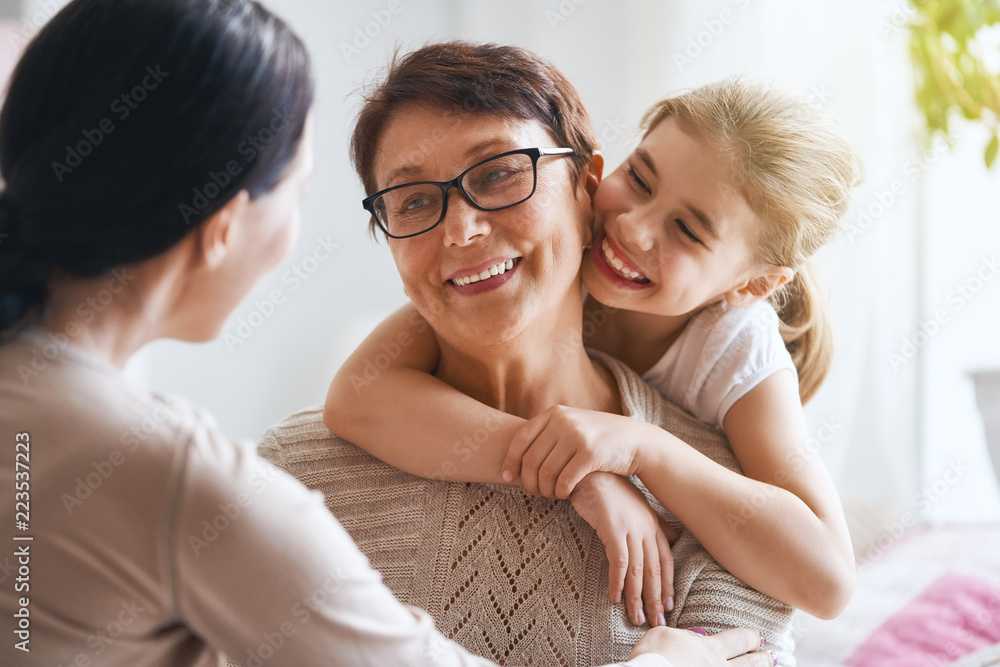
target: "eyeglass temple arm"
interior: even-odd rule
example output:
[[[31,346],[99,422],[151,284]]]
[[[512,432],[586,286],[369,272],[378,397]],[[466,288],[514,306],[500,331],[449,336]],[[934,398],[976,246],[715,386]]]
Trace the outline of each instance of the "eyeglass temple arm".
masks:
[[[539,148],[538,150],[540,155],[556,155],[569,154],[574,153],[574,149],[570,148]]]

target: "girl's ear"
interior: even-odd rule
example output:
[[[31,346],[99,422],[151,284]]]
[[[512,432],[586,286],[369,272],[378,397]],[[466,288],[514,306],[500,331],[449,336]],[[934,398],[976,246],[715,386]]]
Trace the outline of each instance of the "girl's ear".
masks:
[[[765,298],[794,277],[794,271],[788,267],[769,267],[762,273],[748,279],[725,293],[725,299],[730,306],[736,307],[749,305]]]
[[[590,164],[585,174],[585,186],[587,191],[592,199],[595,192],[603,176],[604,159],[601,151],[595,150]]]
[[[202,223],[196,232],[198,252],[197,259],[199,263],[203,263],[208,269],[215,269],[223,262],[235,239],[235,222],[241,218],[249,203],[249,193],[245,190],[241,190],[218,211]]]

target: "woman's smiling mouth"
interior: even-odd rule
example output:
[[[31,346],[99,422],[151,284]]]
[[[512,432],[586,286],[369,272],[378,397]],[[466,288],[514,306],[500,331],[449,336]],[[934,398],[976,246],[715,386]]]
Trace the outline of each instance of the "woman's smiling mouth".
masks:
[[[464,294],[479,294],[499,287],[508,281],[519,266],[522,258],[518,257],[503,259],[489,260],[489,264],[483,268],[462,269],[445,282]]]

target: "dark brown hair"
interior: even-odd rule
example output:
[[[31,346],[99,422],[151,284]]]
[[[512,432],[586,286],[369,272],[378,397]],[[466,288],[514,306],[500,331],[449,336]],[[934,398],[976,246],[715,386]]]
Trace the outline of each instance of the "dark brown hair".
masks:
[[[141,261],[167,251],[244,189],[255,199],[276,187],[296,154],[314,95],[310,59],[303,43],[284,22],[253,0],[73,0],[43,27],[27,47],[14,71],[0,117],[0,168],[7,183],[0,195],[0,330],[41,313],[47,299],[47,279],[56,270],[83,278],[102,275],[121,265]]]
[[[379,141],[387,123],[400,108],[413,102],[439,108],[443,114],[493,114],[520,120],[535,120],[547,127],[560,146],[574,149],[573,161],[579,173],[592,159],[597,143],[591,120],[576,90],[560,71],[537,55],[518,47],[457,41],[428,45],[404,56],[395,55],[382,82],[366,93],[351,139],[351,158],[367,194],[375,193],[374,163]],[[371,223],[373,234],[377,227],[372,219]]]

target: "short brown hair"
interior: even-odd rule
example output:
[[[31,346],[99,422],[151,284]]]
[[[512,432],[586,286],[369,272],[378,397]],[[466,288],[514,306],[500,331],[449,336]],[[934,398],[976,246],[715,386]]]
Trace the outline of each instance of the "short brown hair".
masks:
[[[386,124],[401,107],[411,103],[421,103],[440,108],[447,112],[493,114],[521,120],[537,120],[548,129],[561,147],[574,149],[572,158],[578,173],[590,163],[597,145],[592,123],[575,88],[558,69],[532,52],[513,46],[456,41],[427,45],[402,57],[394,56],[383,81],[367,93],[350,141],[352,161],[368,195],[376,191],[374,168],[377,145]]]

